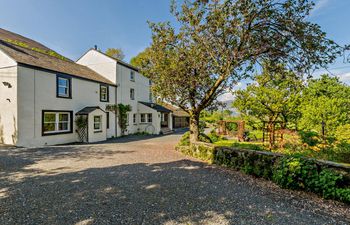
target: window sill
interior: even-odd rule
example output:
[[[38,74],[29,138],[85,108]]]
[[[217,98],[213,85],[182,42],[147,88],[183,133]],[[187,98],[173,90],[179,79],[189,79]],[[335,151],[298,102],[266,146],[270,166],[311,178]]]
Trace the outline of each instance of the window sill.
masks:
[[[72,131],[65,131],[61,132],[57,132],[47,133],[43,133],[42,136],[49,136],[56,135],[69,134],[74,132]]]
[[[72,99],[72,97],[70,96],[62,96],[58,95],[55,97],[59,98],[68,99]]]
[[[100,130],[98,131],[94,131],[94,133],[102,133],[104,131]]]

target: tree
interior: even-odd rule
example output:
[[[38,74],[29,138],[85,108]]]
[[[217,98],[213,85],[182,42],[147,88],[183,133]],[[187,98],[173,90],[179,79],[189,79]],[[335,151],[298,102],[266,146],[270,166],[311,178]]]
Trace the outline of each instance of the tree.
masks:
[[[116,59],[122,60],[126,57],[125,56],[122,49],[120,48],[108,48],[105,53],[107,55]]]
[[[322,134],[323,138],[327,135],[334,135],[335,132],[338,126],[350,123],[350,116],[349,112],[350,106],[350,87],[343,83],[336,77],[331,77],[328,75],[323,75],[317,79],[311,79],[308,84],[308,86],[303,93],[303,100],[301,106],[302,117],[300,123],[300,128],[307,130],[312,130]]]
[[[293,72],[287,70],[282,66],[280,65],[275,68],[270,67],[269,65],[265,64],[262,74],[255,77],[254,83],[250,85],[244,90],[240,90],[236,91],[236,97],[233,106],[239,110],[243,114],[249,116],[254,117],[262,122],[267,122],[267,127],[269,134],[269,145],[271,149],[274,145],[275,141],[275,123],[278,121],[281,125],[281,129],[286,129],[289,121],[296,119],[299,115],[298,108],[300,104],[303,85],[302,79]]]
[[[267,59],[276,63],[282,63],[301,74],[315,68],[324,67],[329,63],[334,61],[337,56],[343,52],[343,48],[327,38],[318,25],[305,21],[314,4],[309,0],[226,0],[222,1],[214,0],[194,0],[184,1],[180,11],[173,0],[171,11],[178,21],[179,28],[172,27],[169,22],[155,23],[149,23],[152,31],[152,42],[149,48],[148,61],[141,69],[146,76],[150,77],[154,84],[153,89],[156,95],[168,102],[181,108],[190,114],[190,123],[191,141],[197,141],[199,134],[198,126],[200,112],[215,103],[218,96],[231,88],[241,80],[250,76],[259,64]]]
[[[146,48],[145,50],[141,52],[136,56],[132,58],[131,57],[130,64],[133,65],[135,67],[139,68],[143,68],[147,67],[150,62],[149,61],[149,56],[150,52],[149,48]],[[146,73],[145,75],[147,75]]]

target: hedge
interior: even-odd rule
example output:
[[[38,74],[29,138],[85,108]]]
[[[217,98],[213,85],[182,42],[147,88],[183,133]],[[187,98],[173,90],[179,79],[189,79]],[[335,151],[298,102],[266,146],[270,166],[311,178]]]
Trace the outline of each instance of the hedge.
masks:
[[[335,199],[346,203],[350,203],[350,166],[331,162],[299,157],[287,156],[280,154],[268,152],[248,150],[237,149],[226,147],[219,147],[211,144],[198,142],[200,143],[195,143],[190,146],[177,146],[176,149],[184,154],[201,159],[208,162],[234,169],[257,177],[261,177],[273,181],[281,187],[298,190],[303,190],[315,193],[327,199]]]

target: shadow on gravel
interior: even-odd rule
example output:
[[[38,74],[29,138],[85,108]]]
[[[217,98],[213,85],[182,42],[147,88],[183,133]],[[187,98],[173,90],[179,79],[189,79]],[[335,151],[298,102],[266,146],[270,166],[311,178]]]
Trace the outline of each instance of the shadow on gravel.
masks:
[[[178,223],[191,224],[335,224],[346,224],[346,218],[337,218],[325,212],[312,212],[313,208],[318,209],[316,203],[307,207],[301,208],[299,204],[302,200],[295,197],[281,196],[269,188],[252,183],[254,179],[246,179],[211,167],[206,164],[189,160],[182,160],[167,163],[151,164],[136,163],[104,168],[93,168],[77,172],[46,176],[27,177],[16,183],[2,177],[0,181],[0,224],[78,224],[127,224],[174,224]],[[31,154],[49,154],[38,151]]]

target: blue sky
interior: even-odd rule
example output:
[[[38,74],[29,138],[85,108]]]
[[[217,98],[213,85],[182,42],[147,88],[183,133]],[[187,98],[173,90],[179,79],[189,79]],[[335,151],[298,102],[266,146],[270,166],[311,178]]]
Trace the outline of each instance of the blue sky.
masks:
[[[175,21],[169,12],[170,0],[48,0],[0,0],[0,27],[24,35],[40,42],[68,57],[75,60],[90,48],[96,44],[102,51],[109,47],[120,47],[125,51],[127,61],[150,44],[150,32],[147,22],[148,20],[156,22],[165,21]],[[350,44],[350,26],[347,25],[349,20],[348,16],[350,8],[350,0],[318,0],[314,9],[309,19],[321,25],[322,29],[328,33],[329,37],[341,44]],[[330,65],[330,73],[341,77],[343,81],[350,82],[350,64],[345,64],[341,58],[334,65]],[[316,71],[316,76],[327,71]]]

